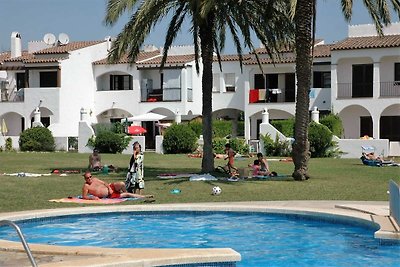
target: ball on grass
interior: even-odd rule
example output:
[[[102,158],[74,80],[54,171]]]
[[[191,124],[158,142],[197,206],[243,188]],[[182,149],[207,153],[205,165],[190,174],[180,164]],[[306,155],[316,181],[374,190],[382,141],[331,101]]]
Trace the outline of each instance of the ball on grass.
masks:
[[[219,186],[216,186],[212,188],[212,193],[213,195],[217,195],[221,194],[222,190]]]

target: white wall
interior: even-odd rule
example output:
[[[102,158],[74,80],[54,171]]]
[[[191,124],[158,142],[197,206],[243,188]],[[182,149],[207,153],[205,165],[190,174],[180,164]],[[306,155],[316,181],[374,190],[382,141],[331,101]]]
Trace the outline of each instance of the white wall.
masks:
[[[213,69],[214,77],[219,79],[213,83],[219,84],[219,92],[213,92],[212,97],[213,101],[212,106],[213,111],[229,108],[232,109],[244,110],[245,105],[244,100],[245,89],[244,88],[244,76],[240,69],[239,62],[237,61],[222,61],[222,73],[217,62],[213,63]],[[235,74],[236,88],[236,92],[226,92],[225,83],[225,74],[230,73]]]
[[[377,156],[380,155],[387,157],[389,153],[389,139],[381,139],[377,140],[373,139],[368,140],[356,139],[342,139],[334,138],[334,141],[337,141],[338,143],[339,150],[345,153],[340,157],[345,158],[360,158],[362,154],[362,146],[369,147],[367,146],[375,147],[375,153]]]
[[[61,84],[60,115],[60,119],[59,123],[64,126],[66,136],[78,136],[78,123],[80,119],[80,110],[82,107],[89,110],[95,110],[96,103],[94,101],[95,97],[94,96],[96,89],[96,84],[92,66],[92,62],[105,58],[107,55],[107,44],[105,42],[99,44],[70,52],[69,60],[64,60],[61,64]],[[90,117],[90,122],[96,122],[95,114],[92,113]]]

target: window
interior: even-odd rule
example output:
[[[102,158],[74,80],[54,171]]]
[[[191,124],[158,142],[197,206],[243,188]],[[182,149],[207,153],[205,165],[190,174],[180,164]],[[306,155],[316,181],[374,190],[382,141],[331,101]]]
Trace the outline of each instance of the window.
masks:
[[[212,92],[216,92],[216,93],[220,92],[220,81],[219,74],[213,74],[213,85]]]
[[[132,90],[132,76],[130,75],[110,75],[110,90]]]
[[[380,119],[380,138],[383,139],[388,139],[391,141],[400,141],[400,127],[398,126],[400,123],[400,116],[382,116]]]
[[[265,83],[265,79],[263,74],[255,74],[254,77],[254,89],[264,89],[266,88]]]
[[[25,73],[17,73],[16,76],[16,83],[17,89],[24,88],[25,88]]]
[[[319,72],[315,71],[314,73],[313,71],[313,87],[316,88],[331,88],[331,73],[329,72]]]
[[[295,93],[296,95],[295,88],[296,86],[295,73],[285,73],[285,102],[295,102]]]
[[[40,87],[57,87],[57,72],[55,71],[48,71],[44,72],[40,72]]]
[[[370,116],[364,116],[360,117],[360,137],[367,135],[368,136],[372,137],[373,135],[373,126],[372,117]]]
[[[274,89],[279,88],[278,85],[278,74],[266,74],[266,89]]]
[[[395,63],[394,69],[395,69],[394,77],[394,81],[398,81],[399,83],[400,79],[400,61],[399,63]]]
[[[233,73],[228,73],[224,75],[225,85],[226,92],[235,92],[235,74]]]
[[[352,68],[352,97],[372,97],[373,95],[373,64],[360,64],[358,65],[353,65]]]

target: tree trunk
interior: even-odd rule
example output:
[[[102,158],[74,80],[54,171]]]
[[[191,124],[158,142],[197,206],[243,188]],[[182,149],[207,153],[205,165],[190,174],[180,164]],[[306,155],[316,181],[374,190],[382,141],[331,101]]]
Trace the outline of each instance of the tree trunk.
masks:
[[[201,57],[203,65],[202,80],[202,131],[204,141],[202,163],[202,173],[209,173],[214,171],[214,160],[212,144],[212,92],[213,76],[212,72],[213,54],[213,34],[211,29],[213,29],[213,17],[209,16],[207,25],[200,26]]]
[[[312,41],[312,29],[313,7],[313,1],[307,0],[297,0],[295,19],[295,25],[296,29],[295,33],[296,64],[297,86],[296,113],[295,118],[295,141],[293,145],[293,160],[295,167],[294,171],[292,175],[295,180],[305,180],[309,178],[308,171],[308,163],[310,156],[308,136],[309,116],[309,93],[311,82],[311,71],[312,59],[311,55]]]

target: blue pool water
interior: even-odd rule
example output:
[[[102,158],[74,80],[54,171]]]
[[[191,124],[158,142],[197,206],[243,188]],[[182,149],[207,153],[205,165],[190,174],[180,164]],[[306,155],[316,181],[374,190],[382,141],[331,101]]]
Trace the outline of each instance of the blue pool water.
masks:
[[[115,213],[88,215],[75,215],[23,221],[17,222],[29,243],[37,243],[70,246],[91,246],[121,248],[213,248],[230,247],[242,254],[242,261],[236,266],[383,266],[400,266],[400,244],[396,242],[390,243],[384,243],[374,238],[373,234],[376,229],[371,226],[339,221],[333,222],[334,218],[326,219],[320,217],[312,219],[306,216],[256,213],[200,212],[155,212],[137,213]],[[6,227],[0,227],[0,239],[19,241],[14,231]]]

